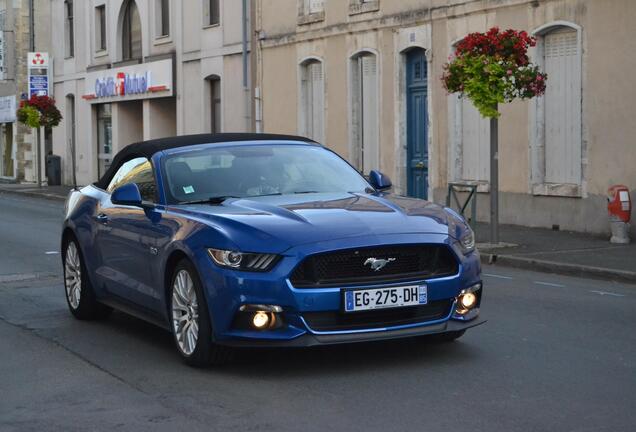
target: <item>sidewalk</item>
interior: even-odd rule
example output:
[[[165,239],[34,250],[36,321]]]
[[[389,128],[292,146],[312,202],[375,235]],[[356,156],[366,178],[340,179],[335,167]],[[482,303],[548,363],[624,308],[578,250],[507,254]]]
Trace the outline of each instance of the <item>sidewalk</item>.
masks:
[[[38,188],[36,184],[32,183],[18,184],[0,183],[0,194],[5,193],[16,194],[24,196],[62,201],[64,201],[72,187],[70,186],[45,186]]]
[[[632,283],[636,283],[636,242],[626,245],[617,245],[609,243],[609,236],[589,234],[507,225],[500,226],[500,241],[512,245],[507,247],[491,248],[486,245],[489,237],[489,224],[479,222],[476,227],[476,237],[483,262],[522,268],[533,270]]]

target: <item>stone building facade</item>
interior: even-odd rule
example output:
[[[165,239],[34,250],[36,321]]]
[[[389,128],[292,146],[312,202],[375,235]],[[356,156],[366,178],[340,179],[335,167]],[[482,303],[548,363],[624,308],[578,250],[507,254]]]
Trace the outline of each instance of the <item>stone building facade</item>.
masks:
[[[15,110],[21,99],[27,96],[27,54],[30,50],[31,44],[30,22],[31,16],[28,0],[0,0],[0,29],[2,33],[0,69],[0,180],[9,181],[35,181],[37,177],[35,140],[36,136],[33,130],[15,121]],[[35,50],[48,51],[51,38],[50,0],[33,0],[33,21]],[[42,160],[51,147],[50,135],[41,151]],[[44,173],[44,163],[40,165]]]
[[[622,0],[257,0],[255,25],[256,98],[257,125],[262,131],[306,134],[330,146],[364,172],[378,168],[393,178],[395,192],[445,202],[448,182],[461,182],[478,186],[478,220],[488,220],[489,166],[489,128],[469,101],[446,95],[440,79],[455,43],[470,32],[485,31],[494,26],[526,30],[537,37],[539,43],[530,55],[549,75],[546,97],[501,106],[499,143],[501,222],[599,233],[607,231],[606,189],[619,182],[636,189],[635,122],[631,121],[636,93],[630,71],[636,69],[635,36],[636,1]]]
[[[107,169],[114,154],[128,144],[147,139],[194,133],[251,130],[253,126],[251,94],[250,34],[251,10],[249,1],[222,0],[52,0],[52,22],[58,36],[53,38],[55,96],[64,119],[61,125],[53,130],[53,151],[62,157],[63,181],[68,184],[73,183],[73,170],[79,185],[96,181]]]

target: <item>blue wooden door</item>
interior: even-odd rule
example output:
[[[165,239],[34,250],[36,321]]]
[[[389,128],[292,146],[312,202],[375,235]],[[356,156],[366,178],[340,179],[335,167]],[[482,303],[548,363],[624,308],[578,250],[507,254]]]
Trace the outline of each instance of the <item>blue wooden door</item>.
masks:
[[[427,143],[428,139],[427,110],[427,65],[424,49],[414,49],[407,54],[407,135],[407,192],[409,196],[427,199],[429,163]]]

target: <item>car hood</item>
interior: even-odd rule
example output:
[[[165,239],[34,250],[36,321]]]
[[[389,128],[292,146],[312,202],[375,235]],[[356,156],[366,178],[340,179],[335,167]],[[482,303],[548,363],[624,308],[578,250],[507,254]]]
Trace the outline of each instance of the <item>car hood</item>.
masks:
[[[219,205],[189,205],[170,207],[175,211],[196,219],[223,233],[232,244],[244,251],[279,253],[289,248],[303,244],[321,242],[351,237],[370,236],[379,236],[391,234],[449,234],[449,223],[453,225],[454,216],[442,207],[428,201],[386,194],[364,194],[344,193],[334,194],[315,193],[299,195],[288,195],[235,199],[230,199]]]

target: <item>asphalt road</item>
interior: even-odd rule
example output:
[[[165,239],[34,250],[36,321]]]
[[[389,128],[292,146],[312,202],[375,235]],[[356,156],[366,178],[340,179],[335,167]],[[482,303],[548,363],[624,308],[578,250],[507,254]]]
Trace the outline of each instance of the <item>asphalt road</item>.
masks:
[[[107,322],[89,323],[75,321],[67,311],[60,274],[58,240],[62,204],[0,194],[0,431],[172,430],[373,431],[628,431],[636,431],[636,326],[632,312],[636,307],[636,286],[631,286],[494,267],[484,268],[485,295],[482,312],[490,321],[451,344],[433,344],[412,340],[300,350],[250,350],[241,352],[235,364],[201,371],[184,366],[174,351],[170,334],[117,312]]]

